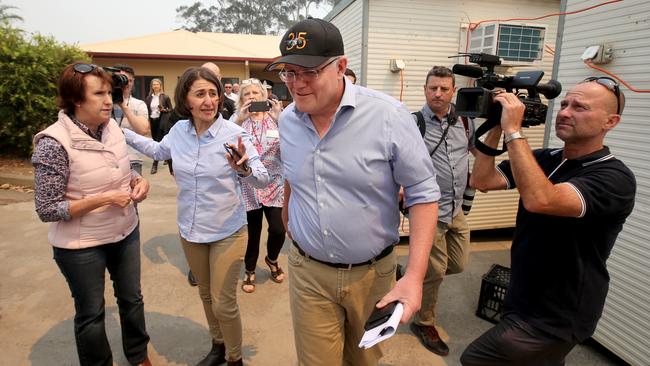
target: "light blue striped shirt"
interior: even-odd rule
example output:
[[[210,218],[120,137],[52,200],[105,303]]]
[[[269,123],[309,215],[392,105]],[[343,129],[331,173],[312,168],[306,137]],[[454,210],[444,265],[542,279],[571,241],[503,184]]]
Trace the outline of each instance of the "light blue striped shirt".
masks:
[[[242,199],[240,184],[236,173],[230,166],[226,158],[224,143],[237,144],[238,137],[242,136],[249,159],[248,164],[252,170],[252,174],[242,179],[253,186],[262,188],[268,184],[269,177],[251,141],[251,137],[239,126],[220,117],[201,136],[197,136],[195,128],[189,120],[178,121],[160,143],[124,128],[127,143],[142,153],[155,160],[173,160],[174,175],[179,191],[177,198],[177,220],[181,236],[188,241],[199,243],[209,243],[229,237],[247,223],[246,212]]]
[[[433,166],[417,127],[407,109],[395,99],[382,93],[351,84],[344,77],[346,88],[330,128],[321,141],[308,115],[297,110],[293,103],[282,112],[279,120],[282,159],[285,176],[291,187],[289,206],[289,228],[293,237],[307,254],[323,261],[348,264],[364,262],[376,256],[385,248],[398,242],[400,218],[398,207],[398,193],[400,186],[404,186],[406,206],[422,203],[436,202],[440,196]]]

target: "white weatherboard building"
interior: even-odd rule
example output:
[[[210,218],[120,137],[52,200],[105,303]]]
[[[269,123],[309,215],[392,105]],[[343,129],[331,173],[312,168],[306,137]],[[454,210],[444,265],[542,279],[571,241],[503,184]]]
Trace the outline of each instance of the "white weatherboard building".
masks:
[[[357,74],[360,84],[386,93],[402,100],[411,111],[419,111],[425,102],[423,88],[427,72],[435,65],[451,67],[454,63],[465,63],[465,58],[453,57],[460,52],[481,52],[500,55],[504,60],[504,66],[496,69],[498,73],[512,75],[519,70],[543,70],[545,74],[544,81],[551,78],[559,17],[555,16],[538,20],[506,20],[514,18],[532,18],[560,12],[560,0],[539,0],[523,1],[509,0],[489,1],[471,0],[459,2],[436,0],[408,0],[399,2],[384,0],[341,0],[327,18],[341,30],[350,67]],[[514,226],[518,199],[517,190],[490,192],[487,196],[478,192],[468,219],[471,229],[487,229]],[[532,146],[542,147],[545,127],[537,126],[529,129],[526,133]],[[457,77],[457,87],[469,86],[467,78]],[[470,34],[468,42],[468,24],[482,22]],[[403,70],[397,70],[403,64]]]

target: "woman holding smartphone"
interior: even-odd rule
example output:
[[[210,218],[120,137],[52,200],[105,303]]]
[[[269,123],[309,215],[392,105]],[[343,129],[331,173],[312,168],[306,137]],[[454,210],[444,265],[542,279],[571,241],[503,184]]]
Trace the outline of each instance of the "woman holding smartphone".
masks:
[[[175,180],[179,188],[177,218],[182,246],[191,271],[197,280],[200,294],[212,338],[212,350],[198,365],[219,365],[227,361],[228,365],[242,365],[242,325],[236,297],[237,283],[247,240],[246,215],[240,192],[240,181],[255,187],[267,186],[269,176],[252,142],[251,136],[241,127],[222,118],[220,114],[224,98],[222,85],[213,72],[205,68],[188,68],[180,78],[175,93],[176,112],[190,119],[178,121],[160,143],[125,129],[127,143],[144,154],[156,160],[173,159]],[[134,126],[139,133],[145,131],[147,126]]]
[[[278,118],[282,108],[281,102],[267,99],[267,91],[264,85],[257,79],[249,79],[242,81],[239,96],[237,103],[238,108],[237,121],[253,138],[253,144],[270,176],[270,184],[263,188],[256,188],[242,181],[242,192],[247,210],[248,230],[248,242],[245,257],[245,277],[242,284],[242,290],[247,293],[252,293],[255,289],[255,271],[258,258],[263,215],[267,217],[268,227],[267,254],[264,260],[271,273],[271,280],[280,284],[285,278],[284,273],[277,261],[285,239],[285,231],[281,217],[281,213],[284,197],[284,181],[282,173],[279,144]]]

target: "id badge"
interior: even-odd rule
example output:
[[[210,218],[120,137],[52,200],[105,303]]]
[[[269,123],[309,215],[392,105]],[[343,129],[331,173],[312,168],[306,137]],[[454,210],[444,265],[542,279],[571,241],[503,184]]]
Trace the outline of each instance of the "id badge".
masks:
[[[267,130],[266,133],[266,137],[268,138],[272,138],[276,139],[279,138],[279,130]]]

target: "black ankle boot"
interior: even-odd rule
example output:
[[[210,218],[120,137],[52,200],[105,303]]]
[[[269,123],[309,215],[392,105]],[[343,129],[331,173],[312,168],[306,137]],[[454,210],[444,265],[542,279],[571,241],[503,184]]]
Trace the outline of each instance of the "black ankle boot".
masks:
[[[219,344],[213,343],[211,351],[195,366],[217,366],[222,364],[226,362],[225,355],[225,346],[223,343]]]
[[[241,358],[239,360],[235,361],[228,361],[227,364],[229,366],[243,366],[243,362]]]
[[[152,174],[152,175],[157,173],[158,161],[154,161],[152,165],[152,166],[150,174]]]

